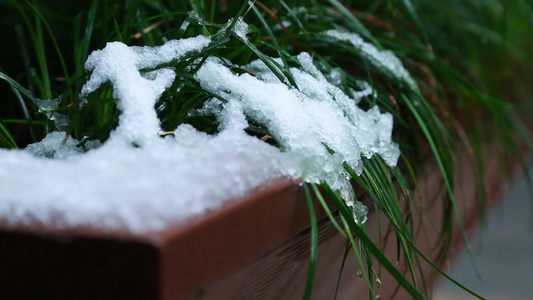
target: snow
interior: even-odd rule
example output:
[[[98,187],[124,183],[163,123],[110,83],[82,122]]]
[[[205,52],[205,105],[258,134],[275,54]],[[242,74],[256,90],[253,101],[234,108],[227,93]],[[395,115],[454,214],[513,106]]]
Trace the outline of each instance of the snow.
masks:
[[[139,148],[108,143],[84,154],[75,154],[60,160],[39,158],[24,151],[0,150],[0,217],[13,225],[34,222],[69,228],[80,226],[91,226],[108,230],[126,229],[133,232],[160,231],[173,224],[221,207],[226,201],[241,198],[260,186],[283,176],[297,177],[297,173],[291,174],[289,155],[282,154],[275,148],[242,132],[224,131],[213,137],[198,132],[188,124],[178,127],[176,137],[167,137],[149,147]]]
[[[324,35],[339,41],[345,41],[351,43],[356,48],[361,51],[361,55],[369,60],[373,64],[387,70],[387,75],[396,79],[406,84],[410,87],[416,90],[417,86],[406,69],[403,66],[400,60],[389,50],[380,50],[372,44],[366,42],[356,33],[344,32],[337,30],[329,30],[323,33]]]
[[[191,51],[198,51],[209,44],[209,38],[199,37],[169,42],[160,47],[128,47],[120,43],[110,43],[103,49],[92,53],[86,63],[86,68],[93,71],[82,91],[83,98],[107,81],[112,83],[121,113],[118,127],[105,144],[97,148],[99,142],[91,141],[86,144],[89,151],[82,154],[77,141],[62,132],[52,132],[43,141],[28,146],[26,151],[0,149],[0,218],[12,226],[34,222],[68,228],[91,226],[107,230],[125,229],[134,232],[162,230],[173,224],[218,208],[229,200],[242,198],[255,189],[281,177],[298,178],[300,174],[292,165],[289,153],[282,153],[276,148],[246,134],[242,129],[246,120],[240,117],[238,105],[228,105],[219,111],[222,131],[214,137],[197,131],[190,125],[184,124],[178,127],[174,136],[159,138],[159,121],[154,110],[155,101],[174,79],[175,75],[172,69],[163,69],[143,74],[138,69],[153,67],[179,58]]]
[[[355,202],[352,209],[353,209],[354,220],[356,224],[361,225],[365,223],[367,221],[368,217],[368,207],[363,204],[364,203],[359,202]]]
[[[380,112],[377,106],[365,111],[356,106],[360,99],[373,93],[370,85],[361,83],[362,91],[354,91],[355,98],[348,97],[336,84],[338,75],[328,76],[317,69],[311,56],[305,52],[297,56],[301,66],[290,69],[299,89],[289,87],[278,79],[261,60],[240,67],[251,72],[238,75],[231,72],[229,62],[209,57],[194,76],[202,88],[214,95],[196,114],[215,114],[220,124],[218,135],[210,135],[198,131],[188,124],[179,125],[174,136],[159,137],[160,123],[153,106],[161,94],[177,79],[172,68],[156,68],[162,64],[181,59],[189,53],[199,51],[209,45],[210,37],[199,37],[170,41],[159,47],[130,47],[118,42],[108,43],[106,47],[91,54],[85,65],[91,76],[82,89],[81,97],[85,98],[106,82],[111,82],[120,113],[119,125],[103,145],[96,141],[89,141],[83,150],[76,145],[80,143],[63,132],[52,132],[43,141],[28,146],[25,151],[0,149],[0,218],[12,226],[30,223],[52,224],[64,228],[90,226],[107,230],[125,229],[134,232],[156,231],[222,206],[228,201],[242,198],[259,187],[282,177],[300,178],[308,182],[325,182],[338,191],[354,211],[354,217],[359,224],[365,223],[368,209],[361,203],[356,201],[343,163],[349,164],[359,175],[363,170],[362,156],[369,158],[379,154],[389,166],[395,166],[400,153],[397,145],[391,141],[393,121],[391,114]],[[279,145],[279,149],[245,133],[249,119],[262,124]],[[246,39],[247,24],[239,18],[233,31],[241,39]],[[140,72],[149,68],[154,71]]]
[[[234,28],[233,26],[233,31],[237,37],[238,37],[243,40],[246,40],[246,36],[248,32],[248,24],[245,22],[244,22],[242,17],[239,17],[236,22]]]
[[[119,42],[108,43],[104,49],[93,52],[85,63],[85,68],[93,73],[82,89],[81,96],[84,97],[95,90],[103,83],[109,81],[114,85],[113,96],[119,100],[118,107],[121,111],[119,119],[120,126],[112,134],[119,137],[112,141],[125,141],[141,145],[151,142],[157,138],[156,133],[160,131],[159,120],[153,108],[157,99],[172,83],[176,75],[172,69],[164,68],[142,74],[138,70],[153,67],[179,59],[188,53],[199,50],[207,46],[211,39],[207,37],[199,36],[192,38],[177,40],[172,40],[159,47],[129,47]]]
[[[392,124],[392,116],[387,113],[382,113],[375,107],[366,112],[356,106],[357,99],[350,98],[337,87],[331,84],[326,78],[314,65],[311,56],[305,52],[297,56],[302,68],[292,68],[291,72],[300,90],[292,89],[283,84],[279,80],[262,61],[257,60],[241,68],[249,70],[258,77],[248,74],[236,75],[218,59],[211,58],[206,61],[195,75],[203,88],[233,106],[237,103],[242,107],[242,112],[246,115],[267,127],[270,133],[283,149],[292,154],[304,180],[308,182],[327,182],[333,190],[343,190],[348,205],[353,206],[354,202],[348,175],[343,166],[345,162],[360,175],[363,169],[361,155],[369,158],[378,153],[390,167],[395,165],[400,153],[398,146],[391,142]]]
[[[41,142],[28,145],[25,150],[37,157],[59,158],[57,159],[65,158],[74,154],[81,153],[82,149],[75,147],[80,142],[67,135],[66,132],[50,132]]]
[[[68,116],[59,113],[53,110],[58,108],[61,97],[53,99],[36,99],[38,98],[33,99],[34,104],[38,107],[38,112],[45,113],[48,118],[54,122],[54,124],[58,130],[65,130],[68,128],[69,120]]]

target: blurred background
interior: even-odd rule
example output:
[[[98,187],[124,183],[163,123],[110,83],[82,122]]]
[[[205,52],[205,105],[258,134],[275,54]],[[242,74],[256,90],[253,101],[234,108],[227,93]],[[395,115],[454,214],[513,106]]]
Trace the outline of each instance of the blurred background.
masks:
[[[451,276],[475,292],[489,300],[522,300],[533,299],[533,233],[530,226],[533,221],[530,211],[530,205],[533,205],[533,195],[529,194],[526,179],[522,177],[510,185],[502,200],[492,211],[485,228],[480,228],[471,239],[472,249],[476,257],[476,264],[482,279],[477,278],[471,260],[465,250],[452,264],[450,271]],[[434,300],[453,300],[474,299],[474,298],[450,282],[444,279],[437,284],[434,296]],[[530,164],[530,171],[533,175],[533,165]]]

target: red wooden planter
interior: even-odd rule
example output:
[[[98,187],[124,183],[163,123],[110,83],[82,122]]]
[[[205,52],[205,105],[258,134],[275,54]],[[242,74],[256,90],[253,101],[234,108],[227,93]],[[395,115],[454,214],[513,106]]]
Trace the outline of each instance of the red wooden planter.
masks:
[[[133,234],[126,232],[106,232],[91,228],[63,229],[33,224],[12,228],[0,222],[0,299],[301,299],[304,290],[309,260],[309,221],[307,203],[298,182],[281,180],[253,193],[249,198],[231,203],[221,209],[157,233]],[[317,203],[319,218],[319,238],[318,261],[313,292],[313,299],[333,299],[347,240],[338,234]],[[425,209],[424,215],[431,216],[435,224],[440,224],[442,188],[439,172],[435,164],[427,164],[427,169],[419,184],[417,195]],[[479,216],[474,189],[475,177],[472,167],[464,155],[458,173],[458,182],[465,188],[456,194],[463,219],[469,228]],[[365,280],[356,276],[358,266],[352,253],[347,260],[341,280],[338,299],[356,299],[368,297],[368,288]],[[424,228],[428,231],[417,235],[416,243],[429,255],[435,254],[433,250],[438,240],[438,234],[425,218],[421,218],[412,207],[415,228]],[[378,292],[385,300],[398,293],[394,299],[411,299],[383,269]],[[498,194],[500,181],[495,158],[487,157],[485,166],[490,197]],[[393,234],[386,235],[387,224],[381,216],[382,237],[389,259],[396,261],[396,241]],[[378,240],[377,219],[371,214],[366,225],[371,236]],[[428,265],[423,268],[426,283],[433,281],[434,275]],[[463,239],[459,234],[455,234],[451,254]],[[397,268],[405,271],[405,266],[400,263]]]

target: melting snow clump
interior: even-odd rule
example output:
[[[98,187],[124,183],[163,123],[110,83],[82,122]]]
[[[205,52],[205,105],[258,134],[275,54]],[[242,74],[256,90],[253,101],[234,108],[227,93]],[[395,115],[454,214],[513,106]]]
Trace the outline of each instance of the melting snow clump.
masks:
[[[109,43],[104,49],[93,52],[84,66],[92,72],[80,95],[84,99],[106,82],[110,82],[120,110],[119,125],[103,145],[96,143],[87,144],[85,153],[76,145],[80,143],[63,132],[51,132],[43,141],[28,146],[25,151],[0,149],[0,219],[13,225],[31,223],[53,224],[60,227],[92,226],[109,230],[126,229],[135,232],[161,230],[172,224],[219,207],[227,200],[240,198],[262,185],[281,177],[300,178],[308,182],[325,182],[338,191],[352,208],[358,225],[365,222],[368,209],[354,198],[344,163],[360,174],[363,169],[362,157],[381,156],[389,166],[395,166],[400,153],[397,144],[391,142],[393,120],[390,114],[380,112],[376,106],[366,111],[356,106],[360,99],[375,93],[367,83],[361,83],[362,90],[353,92],[354,98],[347,95],[338,87],[341,73],[327,74],[318,71],[310,54],[302,53],[296,57],[300,66],[289,69],[299,89],[286,86],[260,59],[240,68],[250,72],[238,75],[232,72],[230,63],[217,58],[208,58],[194,76],[203,89],[215,96],[195,113],[216,115],[220,124],[219,133],[210,136],[186,124],[179,125],[174,136],[159,137],[160,123],[153,106],[159,97],[177,78],[174,69],[157,67],[207,47],[211,41],[209,37],[199,37],[170,41],[159,47],[129,47],[119,42]],[[414,84],[397,58],[362,41],[357,35],[331,31],[326,35],[350,42],[390,69],[392,73],[410,84]],[[264,125],[281,148],[274,147],[244,132],[249,125],[247,119]],[[248,25],[239,18],[233,31],[239,38],[246,39]],[[146,73],[139,71],[148,68],[157,70]]]
[[[201,50],[209,44],[210,38],[200,37],[171,41],[160,47],[128,47],[120,43],[109,43],[104,49],[92,52],[85,67],[93,73],[82,90],[82,97],[94,91],[104,82],[111,81],[120,111],[119,125],[105,144],[81,155],[76,141],[62,132],[52,132],[41,142],[29,145],[25,151],[0,149],[0,218],[13,225],[38,222],[63,227],[91,226],[108,230],[125,229],[135,232],[161,230],[169,225],[220,207],[225,200],[241,198],[261,185],[282,177],[299,178],[299,172],[293,168],[289,153],[282,153],[276,148],[246,134],[242,129],[244,120],[231,116],[240,110],[238,105],[225,107],[219,114],[223,129],[218,135],[210,136],[186,124],[177,127],[175,136],[159,137],[160,126],[154,107],[155,101],[174,79],[174,70],[163,69],[141,75],[139,69],[157,66],[179,58],[187,53]],[[87,143],[85,148],[95,148]]]
[[[405,83],[413,89],[418,89],[416,84],[408,72],[403,66],[401,62],[391,51],[378,49],[372,44],[365,42],[358,34],[349,32],[344,32],[337,30],[329,30],[323,33],[324,35],[340,41],[345,41],[351,43],[356,48],[361,51],[361,55],[369,60],[371,63],[387,70],[387,75],[397,79]]]
[[[172,69],[164,68],[141,75],[138,69],[152,68],[171,61],[180,59],[184,55],[190,52],[199,50],[209,45],[210,39],[202,36],[179,40],[172,40],[159,47],[129,47],[119,42],[108,43],[104,49],[93,52],[85,63],[85,68],[93,73],[82,89],[82,97],[94,91],[103,83],[109,81],[113,84],[114,90],[113,94],[115,98],[119,99],[118,106],[121,111],[119,119],[120,127],[113,133],[120,138],[113,140],[122,140],[139,144],[148,143],[158,138],[156,133],[160,130],[159,121],[153,108],[157,99],[172,83],[176,75]]]
[[[71,137],[64,132],[51,132],[40,142],[28,145],[25,150],[37,157],[60,158],[65,158],[69,156],[74,154],[81,153],[83,150],[75,146],[79,143],[79,141]]]
[[[246,40],[246,36],[248,32],[248,24],[245,22],[244,22],[242,17],[239,17],[237,20],[233,29],[233,31],[237,36],[243,40]]]
[[[387,113],[380,113],[377,106],[365,112],[355,104],[360,100],[351,98],[330,82],[326,78],[314,65],[309,53],[302,53],[297,57],[302,68],[291,68],[291,72],[299,89],[290,88],[281,82],[276,76],[262,61],[258,60],[243,68],[251,71],[255,76],[248,74],[236,75],[218,59],[210,58],[202,66],[195,75],[203,88],[220,98],[228,105],[239,104],[242,108],[242,113],[266,126],[273,137],[286,151],[292,154],[296,165],[301,172],[304,180],[310,182],[326,182],[334,190],[343,190],[348,204],[353,207],[354,203],[348,174],[342,165],[346,163],[359,174],[364,170],[361,156],[369,158],[376,154],[380,155],[389,166],[395,166],[400,153],[398,145],[391,142],[393,117]]]

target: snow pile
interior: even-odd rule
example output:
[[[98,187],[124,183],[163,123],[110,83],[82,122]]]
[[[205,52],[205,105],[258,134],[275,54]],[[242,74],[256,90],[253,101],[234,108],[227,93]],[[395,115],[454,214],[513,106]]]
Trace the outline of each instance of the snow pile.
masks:
[[[219,115],[223,129],[218,135],[209,136],[186,124],[177,127],[175,136],[159,138],[159,121],[154,110],[155,101],[174,79],[174,70],[162,69],[141,75],[139,69],[153,67],[177,59],[190,52],[197,51],[209,45],[210,39],[205,37],[171,41],[160,47],[128,47],[120,43],[109,43],[104,49],[92,53],[85,66],[93,73],[81,92],[84,97],[108,80],[112,83],[121,113],[118,127],[103,146],[81,154],[76,141],[62,132],[52,132],[43,141],[28,146],[26,151],[0,149],[0,218],[13,225],[37,222],[45,224],[53,223],[62,227],[91,226],[110,230],[125,229],[136,232],[161,230],[169,225],[219,207],[227,200],[241,198],[259,186],[284,176],[296,178],[300,175],[292,166],[290,154],[282,153],[276,148],[248,135],[242,130],[234,130],[243,127],[241,115],[233,116],[235,108],[228,106]]]
[[[309,53],[302,53],[297,56],[302,68],[291,68],[291,72],[300,90],[288,88],[262,61],[257,60],[241,68],[250,70],[256,77],[249,74],[235,75],[221,61],[214,58],[208,59],[194,76],[203,88],[231,105],[237,102],[248,117],[264,125],[284,150],[293,154],[296,164],[301,171],[304,180],[310,182],[327,182],[333,190],[341,190],[347,195],[345,199],[350,206],[354,205],[349,176],[342,164],[346,163],[359,174],[364,170],[361,155],[369,158],[378,153],[390,167],[395,165],[400,153],[398,146],[391,142],[393,117],[387,113],[383,114],[375,107],[366,112],[356,106],[359,99],[353,99],[344,94],[341,89],[330,83],[326,78],[314,65]]]
[[[59,159],[67,157],[82,152],[82,149],[77,148],[76,146],[79,142],[78,140],[74,139],[69,136],[64,132],[50,132],[41,142],[28,145],[25,150],[37,157],[59,158]]]
[[[400,81],[403,82],[413,89],[418,89],[416,84],[408,72],[403,66],[401,62],[391,51],[385,50],[381,51],[372,44],[365,42],[358,34],[349,32],[344,32],[337,30],[328,30],[323,34],[336,40],[349,42],[357,49],[361,51],[361,55],[367,59],[373,64],[381,69],[386,70],[387,75]]]
[[[104,49],[93,52],[86,62],[85,68],[92,73],[90,80],[82,88],[82,97],[94,91],[104,82],[111,81],[114,88],[113,96],[120,100],[117,105],[121,111],[119,119],[120,127],[113,133],[117,136],[114,140],[123,140],[141,145],[157,139],[157,132],[160,131],[159,120],[154,109],[155,102],[160,96],[172,83],[176,75],[172,69],[164,68],[140,75],[139,69],[152,68],[171,61],[179,59],[191,51],[199,50],[209,45],[210,39],[202,36],[193,38],[170,41],[159,47],[129,47],[119,42],[108,43]]]
[[[284,176],[290,176],[290,160],[275,148],[241,132],[224,131],[213,137],[198,132],[189,125],[181,125],[175,137],[168,137],[148,147],[138,148],[107,143],[101,147],[81,155],[73,155],[61,160],[37,158],[26,152],[0,150],[0,217],[12,224],[21,224],[34,222],[53,223],[64,227],[89,226],[108,229],[126,229],[136,232],[164,229],[168,225],[219,207],[227,200],[241,198],[254,189],[268,181]]]
[[[26,151],[0,150],[0,218],[12,225],[37,222],[65,227],[90,226],[111,230],[122,229],[138,232],[161,230],[172,224],[219,207],[227,200],[241,198],[261,185],[281,177],[301,178],[309,182],[325,182],[338,191],[354,209],[356,222],[365,223],[367,208],[359,202],[355,202],[344,162],[360,174],[363,167],[361,157],[381,156],[389,166],[394,166],[400,153],[397,145],[391,142],[393,116],[379,111],[377,106],[365,112],[356,105],[360,98],[374,93],[367,84],[362,91],[355,91],[352,99],[316,68],[310,54],[302,53],[297,58],[301,65],[290,70],[299,89],[289,87],[278,79],[264,63],[258,60],[242,68],[251,72],[240,75],[232,74],[228,62],[213,58],[208,58],[194,76],[202,88],[216,96],[197,113],[215,113],[220,123],[220,133],[208,136],[187,124],[180,125],[173,136],[159,138],[160,123],[153,107],[158,98],[175,80],[176,73],[168,67],[142,74],[139,70],[151,68],[182,58],[188,53],[199,51],[210,44],[210,37],[199,37],[170,41],[161,47],[128,47],[120,43],[109,43],[104,49],[92,53],[85,66],[92,73],[80,96],[85,97],[106,82],[111,81],[121,114],[118,126],[105,144],[85,153],[75,146],[79,143],[62,132],[52,132],[42,142],[28,146]],[[280,146],[281,150],[248,135],[244,131],[249,125],[247,120],[253,120],[265,126]],[[242,39],[246,39],[247,25],[239,19],[235,33]]]

